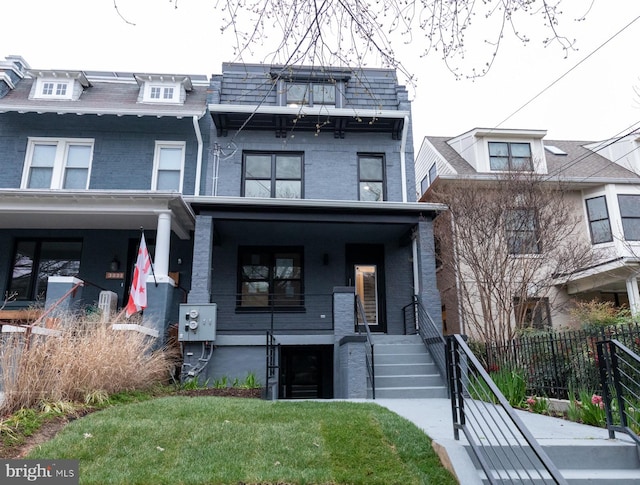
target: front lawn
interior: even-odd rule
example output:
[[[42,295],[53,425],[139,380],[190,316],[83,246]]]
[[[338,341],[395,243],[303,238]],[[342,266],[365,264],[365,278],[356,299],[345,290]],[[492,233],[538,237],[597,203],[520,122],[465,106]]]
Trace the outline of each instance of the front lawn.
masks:
[[[80,459],[80,484],[288,484],[456,484],[455,480],[441,465],[431,446],[430,439],[411,423],[384,408],[371,403],[291,401],[268,402],[259,400],[211,397],[177,397],[173,396],[109,408],[70,423],[56,438],[38,447],[26,458]]]

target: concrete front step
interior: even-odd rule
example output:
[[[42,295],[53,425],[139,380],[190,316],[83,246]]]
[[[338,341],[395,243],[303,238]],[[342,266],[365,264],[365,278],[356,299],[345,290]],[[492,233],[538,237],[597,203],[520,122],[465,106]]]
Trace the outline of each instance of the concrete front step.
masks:
[[[630,442],[618,440],[581,439],[569,440],[542,440],[541,446],[566,480],[573,485],[593,484],[597,483],[626,485],[640,483],[640,461],[636,445]],[[496,464],[517,463],[530,463],[524,455],[531,455],[532,451],[527,448],[521,448],[517,446],[494,446],[489,448],[485,447],[484,452],[493,452],[494,456],[488,460]],[[494,471],[495,475],[503,478],[536,477],[530,481],[526,478],[525,483],[544,483],[538,478],[539,473],[535,471],[499,469]],[[484,483],[488,483],[485,473],[481,470],[475,457],[467,446],[469,453]]]
[[[433,361],[430,354],[425,350],[421,353],[393,353],[381,354],[377,352],[377,349],[374,349],[374,361],[376,365],[383,364],[393,364],[416,363],[432,363]]]
[[[435,398],[447,398],[447,389],[443,386],[426,386],[404,387],[383,387],[383,388],[376,386],[376,398],[409,399],[413,399],[426,398],[430,399]],[[372,397],[372,392],[370,388],[368,391],[368,398]]]
[[[374,352],[376,383],[376,398],[447,398],[447,390],[437,368],[430,354],[418,335],[411,336],[374,336]],[[373,396],[372,391],[368,389],[369,397]]]
[[[381,376],[390,376],[413,375],[430,375],[438,372],[437,366],[433,363],[419,363],[397,364],[381,364],[377,363],[375,366],[375,371],[376,377]]]
[[[404,375],[385,375],[381,376],[376,373],[376,387],[383,388],[405,387],[436,386],[443,386],[444,384],[440,375],[436,373],[432,374],[424,374],[412,375],[408,374]]]

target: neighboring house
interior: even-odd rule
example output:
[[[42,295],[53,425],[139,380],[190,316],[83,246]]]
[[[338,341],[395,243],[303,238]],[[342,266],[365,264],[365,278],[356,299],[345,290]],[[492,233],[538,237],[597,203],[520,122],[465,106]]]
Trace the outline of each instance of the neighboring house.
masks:
[[[142,226],[153,257],[155,275],[147,280],[149,306],[143,313],[143,325],[155,327],[164,343],[169,327],[177,322],[184,352],[184,373],[211,384],[225,377],[242,380],[251,372],[264,384],[266,372],[266,332],[273,329],[281,362],[276,375],[280,397],[365,397],[367,389],[363,347],[354,310],[355,294],[362,298],[365,318],[377,336],[405,334],[405,309],[418,298],[439,326],[440,299],[436,289],[432,221],[441,205],[416,203],[410,105],[405,87],[398,85],[394,70],[296,67],[223,64],[222,74],[211,77],[168,74],[32,70],[22,58],[11,56],[0,64],[0,243],[0,291],[13,297],[4,309],[52,305],[79,281],[85,282],[62,307],[95,306],[106,290],[116,293],[119,308],[125,305]]]
[[[206,99],[209,82],[206,76],[166,75],[33,69],[21,57],[11,56],[0,62],[0,246],[0,292],[9,298],[4,311],[52,305],[80,280],[85,283],[61,304],[66,307],[97,305],[102,291],[121,307],[125,306],[142,227],[154,258],[155,284],[149,284],[149,307],[145,315],[159,322],[175,320],[178,315],[178,303],[185,300],[190,284],[192,241],[195,217],[182,195],[196,193],[211,124],[206,112]],[[164,338],[163,323],[159,323],[160,334]]]
[[[468,191],[481,187],[488,187],[510,174],[562,188],[562,198],[570,209],[572,228],[566,240],[588,248],[586,262],[565,272],[557,270],[553,277],[535,285],[527,280],[526,295],[519,294],[517,285],[512,285],[513,312],[510,323],[511,327],[557,328],[570,325],[571,301],[595,299],[614,302],[616,306],[628,306],[634,315],[640,311],[637,276],[640,265],[640,138],[638,133],[599,143],[590,142],[546,140],[544,130],[484,129],[478,128],[455,137],[425,137],[416,159],[417,190],[423,201],[433,201],[445,188],[464,184]],[[446,318],[447,331],[467,333],[479,337],[471,324],[463,293],[471,291],[464,285],[472,285],[468,265],[452,271],[453,265],[442,264],[438,272],[438,282]],[[504,201],[502,237],[508,243],[500,250],[509,255],[503,261],[545,260],[552,248],[538,235],[545,231],[534,211],[530,223],[521,225],[518,232],[509,227],[508,216],[518,204],[516,195],[513,201]],[[439,230],[443,236],[452,232],[442,225]],[[544,273],[545,267],[541,263],[538,270]],[[564,241],[556,241],[556,246],[563,245]],[[460,251],[459,241],[453,245]],[[465,260],[458,254],[457,261]]]

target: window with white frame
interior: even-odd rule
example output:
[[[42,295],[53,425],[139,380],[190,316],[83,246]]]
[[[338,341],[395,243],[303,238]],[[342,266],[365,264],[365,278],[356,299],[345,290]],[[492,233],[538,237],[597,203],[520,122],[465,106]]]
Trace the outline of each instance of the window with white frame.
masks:
[[[605,195],[586,199],[586,207],[592,243],[596,244],[614,241],[613,240],[612,232],[609,217],[607,204]]]
[[[46,80],[42,79],[36,89],[35,97],[43,99],[71,99],[72,91],[69,84],[73,81]]]
[[[158,141],[156,144],[154,160],[154,168],[152,182],[152,190],[167,191],[182,191],[182,184],[184,165],[185,142]]]
[[[533,171],[532,157],[531,152],[531,147],[529,143],[499,142],[488,142],[489,149],[490,169],[493,171]]]
[[[178,97],[176,96],[179,91],[174,85],[148,84],[144,92],[144,96],[143,100],[149,102],[154,102],[173,103],[179,101]]]
[[[37,189],[88,189],[93,149],[93,139],[70,139],[34,138],[29,139],[21,187]]]
[[[634,195],[618,194],[618,201],[625,240],[630,241],[640,241],[640,195]]]

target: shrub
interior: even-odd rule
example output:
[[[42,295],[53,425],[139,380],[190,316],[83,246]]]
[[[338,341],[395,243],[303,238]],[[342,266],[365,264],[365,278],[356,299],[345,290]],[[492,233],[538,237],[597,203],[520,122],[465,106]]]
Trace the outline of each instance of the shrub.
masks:
[[[614,303],[609,301],[600,301],[595,299],[588,301],[575,301],[570,313],[574,320],[576,320],[583,329],[592,329],[627,323],[631,321],[631,314],[628,308],[617,308]]]
[[[66,317],[58,319],[54,327],[62,332],[60,337],[18,334],[7,335],[0,350],[0,367],[3,371],[0,377],[5,398],[0,408],[0,415],[9,414],[21,408],[35,407],[42,402],[92,402],[98,396],[128,390],[147,389],[168,379],[172,361],[168,352],[162,350],[152,351],[154,340],[138,332],[116,331],[106,324]]]

